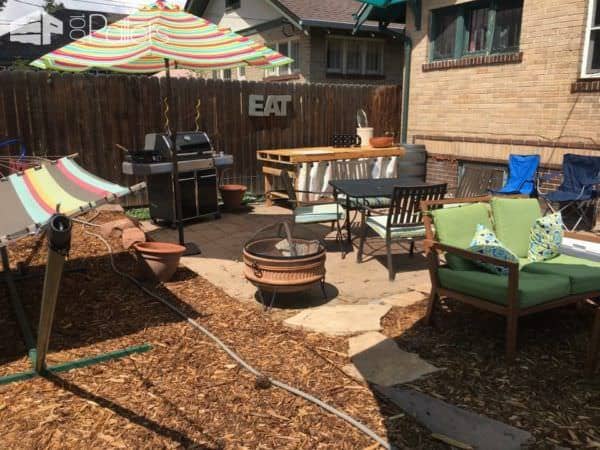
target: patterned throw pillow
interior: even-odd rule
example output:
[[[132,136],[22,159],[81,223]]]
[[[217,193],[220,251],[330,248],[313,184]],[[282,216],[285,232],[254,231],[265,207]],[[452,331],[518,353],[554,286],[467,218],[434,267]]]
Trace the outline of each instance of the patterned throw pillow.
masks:
[[[494,232],[479,223],[470,246],[468,250],[477,253],[511,262],[518,263],[518,258],[515,254],[505,247],[502,244],[497,238]],[[494,274],[508,276],[508,269],[509,268],[488,263],[480,262],[476,262],[477,265]]]
[[[555,213],[536,220],[530,232],[530,241],[528,253],[528,259],[535,262],[544,261],[555,257],[559,255],[559,249],[562,243],[563,235],[563,223],[561,213]]]

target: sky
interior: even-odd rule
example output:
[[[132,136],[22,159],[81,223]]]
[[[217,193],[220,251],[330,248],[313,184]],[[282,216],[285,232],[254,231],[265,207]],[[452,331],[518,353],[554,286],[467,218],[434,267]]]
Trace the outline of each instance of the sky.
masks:
[[[61,0],[57,3],[62,3],[67,9],[90,10],[102,12],[109,12],[127,14],[135,11],[138,7],[152,2],[152,0]],[[41,9],[41,5],[45,3],[43,0],[7,0],[5,7],[0,13],[0,35],[10,32],[10,21],[11,21]],[[185,3],[185,0],[170,0],[170,3],[180,4],[182,7]]]

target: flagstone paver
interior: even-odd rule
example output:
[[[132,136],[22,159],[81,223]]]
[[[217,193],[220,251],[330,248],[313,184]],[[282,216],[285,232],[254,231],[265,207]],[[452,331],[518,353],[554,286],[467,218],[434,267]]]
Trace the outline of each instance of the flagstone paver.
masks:
[[[375,304],[370,304],[366,305],[343,305],[318,307],[304,311],[284,321],[286,325],[331,335],[345,335],[365,332],[368,331],[377,331],[381,329],[381,319],[391,309],[391,305]]]
[[[409,306],[424,300],[428,296],[418,291],[409,291],[409,292],[397,294],[392,295],[381,298],[381,301],[394,307],[404,307]]]
[[[383,386],[390,386],[413,381],[440,369],[421,359],[417,354],[406,352],[398,347],[395,341],[378,332],[369,332],[349,339],[349,349],[348,353],[353,365],[343,367],[346,373],[356,378]]]

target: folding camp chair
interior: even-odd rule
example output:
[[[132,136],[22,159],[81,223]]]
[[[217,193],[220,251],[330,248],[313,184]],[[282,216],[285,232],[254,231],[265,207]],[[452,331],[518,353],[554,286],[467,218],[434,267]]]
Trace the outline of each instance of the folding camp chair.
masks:
[[[532,196],[535,192],[536,186],[535,181],[536,175],[540,162],[540,155],[517,155],[511,154],[509,157],[509,175],[506,184],[500,189],[496,191],[492,190],[492,194],[510,195],[518,194]]]
[[[598,199],[598,191],[594,188],[600,184],[600,157],[585,156],[572,154],[564,154],[562,173],[563,179],[562,183],[557,190],[544,194],[539,194],[546,204],[546,211],[559,212],[563,215],[563,222],[567,213],[575,213],[575,224],[570,228],[565,224],[565,228],[569,231],[575,231],[583,222],[590,230],[593,226],[593,220],[595,219]],[[542,183],[560,177],[559,173],[538,178],[538,193]]]

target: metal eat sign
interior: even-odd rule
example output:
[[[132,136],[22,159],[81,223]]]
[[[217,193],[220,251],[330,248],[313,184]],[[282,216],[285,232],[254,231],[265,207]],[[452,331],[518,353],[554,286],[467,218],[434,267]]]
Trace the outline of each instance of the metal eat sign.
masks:
[[[249,116],[258,117],[267,117],[272,115],[280,117],[285,117],[288,113],[288,105],[292,100],[292,95],[269,95],[267,96],[255,94],[251,94],[249,97]]]

